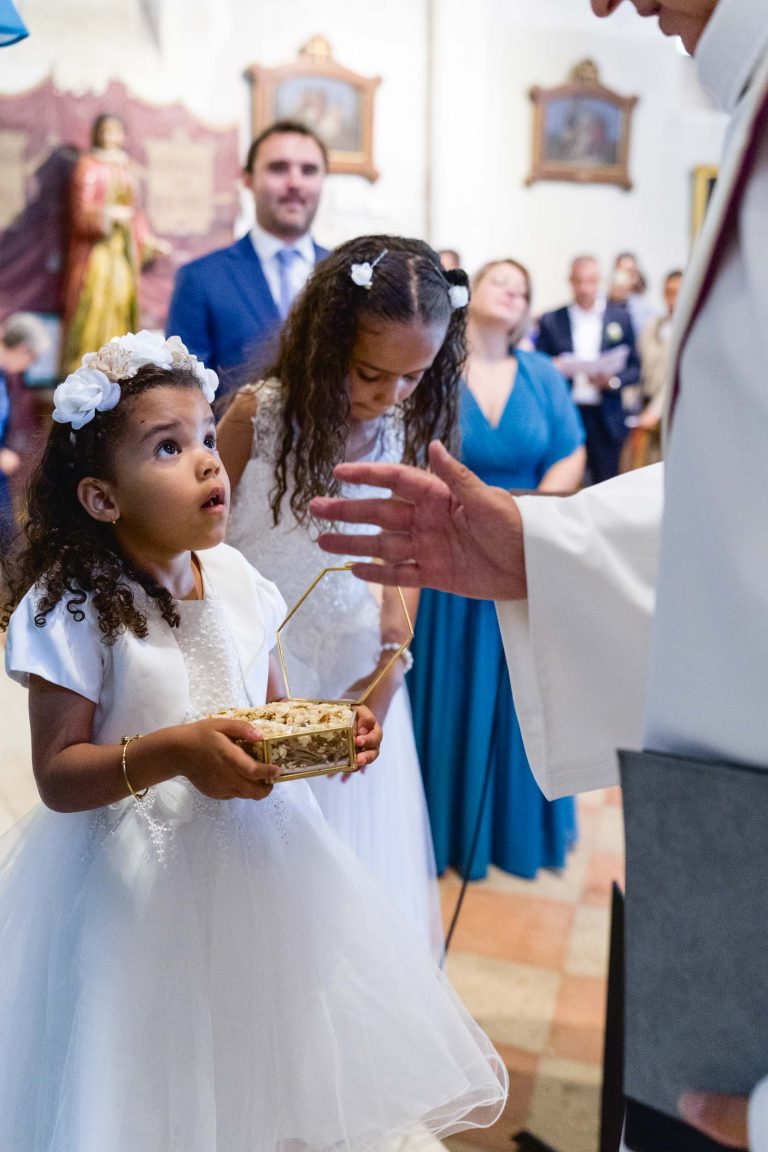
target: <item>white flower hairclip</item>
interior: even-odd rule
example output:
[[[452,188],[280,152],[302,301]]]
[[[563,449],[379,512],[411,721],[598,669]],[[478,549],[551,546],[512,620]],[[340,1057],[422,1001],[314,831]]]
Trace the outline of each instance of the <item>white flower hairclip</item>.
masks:
[[[467,306],[469,299],[469,293],[468,289],[465,285],[455,284],[451,284],[448,290],[448,294],[452,310],[462,308]]]
[[[69,423],[75,431],[80,429],[93,418],[96,411],[108,411],[116,406],[120,398],[120,386],[106,376],[104,372],[96,368],[82,367],[71,374],[55,389],[53,397],[54,405],[53,420],[59,423]]]
[[[368,290],[372,288],[373,270],[376,266],[389,251],[385,248],[373,262],[353,263],[350,268],[350,277],[355,284]]]
[[[55,390],[53,418],[57,423],[70,423],[75,432],[93,419],[96,411],[108,411],[116,406],[120,398],[120,387],[118,381],[132,378],[147,363],[166,370],[179,366],[192,371],[197,378],[206,400],[212,404],[218,385],[218,376],[189,351],[177,335],[166,340],[160,335],[144,330],[115,338],[96,352],[85,354],[81,367],[69,375]]]

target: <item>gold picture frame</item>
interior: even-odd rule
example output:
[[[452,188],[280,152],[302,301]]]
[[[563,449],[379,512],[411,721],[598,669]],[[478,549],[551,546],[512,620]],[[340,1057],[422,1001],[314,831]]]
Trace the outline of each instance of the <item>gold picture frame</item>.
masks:
[[[614,184],[628,191],[632,186],[629,175],[629,157],[631,117],[639,98],[623,96],[600,83],[597,65],[587,58],[573,68],[566,84],[547,89],[533,87],[529,93],[533,106],[533,151],[531,172],[526,182],[528,186],[537,181],[561,181]]]
[[[715,165],[699,165],[693,169],[692,180],[691,223],[691,241],[695,240],[702,226],[718,175],[720,169]]]
[[[330,173],[359,174],[374,183],[379,175],[373,160],[374,96],[382,77],[365,77],[346,68],[334,60],[329,42],[323,36],[317,35],[302,47],[297,59],[281,67],[265,68],[256,64],[249,66],[244,75],[251,85],[252,132],[254,137],[276,120],[299,120],[318,134],[328,148]]]

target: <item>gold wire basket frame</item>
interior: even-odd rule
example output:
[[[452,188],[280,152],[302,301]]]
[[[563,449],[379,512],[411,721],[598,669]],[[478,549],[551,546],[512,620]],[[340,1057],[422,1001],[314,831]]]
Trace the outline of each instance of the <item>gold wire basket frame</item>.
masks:
[[[331,700],[322,700],[315,698],[296,698],[311,703],[326,703],[362,705],[374,689],[391,670],[412,640],[414,633],[410,614],[401,588],[397,585],[397,591],[407,627],[407,636],[397,649],[393,649],[391,659],[381,668],[360,697],[356,700],[341,699]],[[315,578],[281,623],[277,630],[277,647],[287,698],[292,699],[281,635],[282,631],[327,574],[337,572],[350,572],[354,562],[348,562],[342,565],[325,567]],[[308,769],[304,771],[290,774],[286,779],[301,779],[324,775],[329,775],[339,771],[356,771],[356,750],[354,742],[354,729],[348,728],[348,753],[349,765],[328,769],[327,767]],[[263,739],[264,763],[271,764],[271,743],[281,737]]]

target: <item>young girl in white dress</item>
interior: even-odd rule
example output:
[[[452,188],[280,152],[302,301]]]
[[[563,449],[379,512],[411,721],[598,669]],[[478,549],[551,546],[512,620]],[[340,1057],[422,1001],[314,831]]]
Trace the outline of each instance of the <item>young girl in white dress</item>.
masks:
[[[465,356],[466,275],[460,270],[445,275],[434,251],[421,241],[389,236],[367,236],[342,244],[318,266],[292,309],[284,328],[277,360],[268,380],[241,389],[222,419],[219,430],[222,458],[233,481],[234,499],[227,540],[279,585],[290,606],[323,566],[344,562],[320,551],[315,540],[323,526],[311,519],[308,508],[311,497],[338,492],[332,469],[343,460],[421,462],[431,439],[451,440],[456,420],[459,380]],[[348,779],[320,778],[311,786],[329,823],[369,868],[379,883],[440,956],[442,944],[433,849],[404,678],[408,654],[366,700],[387,732],[377,766]],[[355,696],[389,660],[406,635],[406,626],[395,590],[385,589],[381,603],[365,585],[349,576],[330,580],[308,599],[284,640],[291,691],[295,695]],[[415,610],[415,593],[409,593],[409,608]]]
[[[277,589],[223,541],[230,488],[220,461],[210,404],[215,380],[175,341],[139,334],[106,346],[56,390],[53,430],[30,492],[25,548],[10,584],[7,670],[29,686],[34,770],[43,802],[0,841],[0,1147],[5,1152],[368,1152],[415,1128],[436,1135],[494,1121],[503,1105],[505,1073],[486,1038],[463,1011],[421,943],[327,826],[304,782],[275,783],[275,770],[256,763],[233,741],[257,734],[245,721],[199,719],[224,706],[259,704],[278,687],[270,652],[285,605]],[[364,708],[359,714],[358,762],[373,760],[381,733]]]

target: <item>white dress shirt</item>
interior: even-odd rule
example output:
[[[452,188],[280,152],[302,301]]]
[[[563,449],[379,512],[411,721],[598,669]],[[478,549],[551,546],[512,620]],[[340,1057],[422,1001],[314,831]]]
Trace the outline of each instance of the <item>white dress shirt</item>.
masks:
[[[316,260],[314,244],[309,233],[292,242],[288,243],[267,232],[256,222],[250,232],[250,237],[255,251],[261,263],[268,286],[276,304],[280,307],[280,266],[276,255],[281,249],[288,248],[294,249],[298,254],[298,258],[293,261],[288,270],[291,297],[294,298],[301,291],[314,267]]]
[[[568,309],[572,336],[573,352],[581,360],[590,361],[598,358],[601,353],[605,300],[598,299],[591,309],[585,309],[575,303],[571,304]],[[586,373],[577,372],[573,378],[572,397],[575,404],[595,406],[600,404],[602,397],[600,389],[591,383]]]

